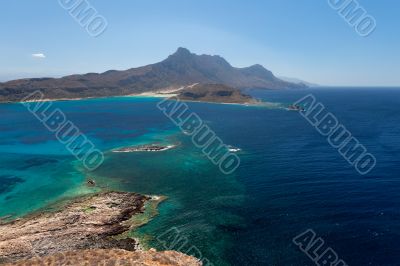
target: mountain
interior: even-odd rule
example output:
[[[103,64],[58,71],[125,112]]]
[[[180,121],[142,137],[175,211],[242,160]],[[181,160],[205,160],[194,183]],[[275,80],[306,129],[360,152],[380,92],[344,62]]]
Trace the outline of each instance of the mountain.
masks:
[[[176,52],[161,62],[145,66],[122,71],[110,70],[103,73],[89,73],[81,75],[72,75],[59,78],[36,78],[15,80],[0,84],[0,101],[19,101],[35,90],[41,90],[45,97],[54,99],[67,98],[78,98],[125,95],[140,93],[163,89],[172,89],[197,83],[217,83],[240,89],[249,88],[256,88],[275,89],[305,87],[303,85],[284,81],[274,76],[272,72],[259,65],[255,65],[244,68],[236,68],[232,66],[223,58],[219,56],[197,55],[184,48],[179,48]]]
[[[308,87],[318,87],[321,85],[317,84],[308,82],[300,79],[294,78],[289,77],[279,76],[279,80],[280,79],[284,81],[298,84],[303,84],[307,86]]]

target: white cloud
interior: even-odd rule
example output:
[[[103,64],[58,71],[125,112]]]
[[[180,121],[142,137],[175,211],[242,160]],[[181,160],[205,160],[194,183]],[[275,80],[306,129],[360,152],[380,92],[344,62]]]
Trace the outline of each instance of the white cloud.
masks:
[[[35,53],[31,55],[33,56],[31,57],[36,58],[46,58],[46,56],[42,53]]]

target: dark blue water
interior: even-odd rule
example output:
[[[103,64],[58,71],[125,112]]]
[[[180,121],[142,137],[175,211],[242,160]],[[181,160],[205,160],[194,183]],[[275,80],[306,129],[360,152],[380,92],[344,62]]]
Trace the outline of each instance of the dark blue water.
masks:
[[[290,242],[293,237],[309,228],[312,229],[350,265],[400,265],[400,248],[395,244],[400,238],[400,228],[398,222],[400,218],[400,178],[400,91],[384,89],[356,89],[342,90],[327,89],[311,91],[318,101],[323,103],[328,111],[332,112],[377,159],[377,166],[369,175],[361,176],[303,118],[296,113],[286,113],[277,110],[262,114],[243,115],[235,118],[244,122],[241,126],[245,132],[231,132],[230,138],[245,139],[243,148],[253,152],[245,159],[240,169],[239,180],[245,185],[248,196],[247,207],[239,210],[247,219],[246,227],[234,233],[238,242],[251,244],[237,245],[231,254],[240,254],[240,256],[231,256],[231,262],[237,265],[312,265],[312,261]],[[256,93],[259,97],[280,102],[293,102],[310,92],[280,92]]]
[[[400,235],[399,221],[400,191],[399,173],[400,167],[400,90],[380,88],[367,89],[343,88],[293,91],[250,91],[257,97],[286,106],[311,92],[377,159],[377,165],[368,175],[362,176],[299,114],[279,108],[275,109],[199,103],[189,103],[191,110],[197,113],[217,134],[226,143],[241,148],[241,165],[236,172],[228,176],[224,175],[156,108],[157,99],[129,98],[117,98],[55,103],[101,150],[106,151],[114,147],[149,142],[164,142],[179,143],[179,148],[162,153],[140,154],[106,154],[106,161],[95,173],[87,173],[21,105],[0,105],[0,178],[2,182],[0,188],[1,214],[22,214],[36,209],[60,197],[88,192],[84,185],[86,176],[95,177],[99,184],[116,189],[168,196],[167,200],[160,206],[160,215],[139,231],[143,239],[160,249],[164,248],[156,237],[172,227],[177,227],[193,246],[199,249],[204,257],[217,265],[315,265],[293,242],[293,237],[311,228],[349,265],[400,265],[400,249],[397,245]]]

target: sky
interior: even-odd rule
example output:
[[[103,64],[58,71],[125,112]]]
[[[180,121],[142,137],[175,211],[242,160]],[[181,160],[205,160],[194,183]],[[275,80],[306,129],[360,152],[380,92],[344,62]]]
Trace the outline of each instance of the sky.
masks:
[[[0,81],[26,77],[57,77],[74,73],[102,72],[112,69],[122,70],[158,62],[175,52],[178,47],[184,47],[197,54],[219,54],[236,67],[243,67],[259,63],[278,76],[292,77],[327,86],[400,86],[400,0],[358,0],[358,2],[376,22],[376,29],[367,37],[360,36],[326,0],[185,0],[39,0],[2,1],[0,12]],[[101,35],[93,37],[59,2],[86,1],[107,21],[107,27]]]

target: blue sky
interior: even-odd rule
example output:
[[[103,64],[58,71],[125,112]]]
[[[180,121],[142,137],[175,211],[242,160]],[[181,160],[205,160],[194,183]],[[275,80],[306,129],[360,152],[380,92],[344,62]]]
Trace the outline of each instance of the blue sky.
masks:
[[[118,1],[100,0],[88,0],[108,22],[107,30],[97,38],[92,37],[62,8],[57,0],[19,0],[17,1],[2,1],[0,21],[0,81],[23,77],[60,76],[74,73],[101,72],[111,69],[126,69],[160,61],[181,46],[200,54],[218,54],[224,57],[234,66],[241,67],[259,63],[280,76],[294,77],[321,84],[329,85],[400,86],[400,0],[357,0],[377,22],[377,29],[369,37],[361,37],[329,5],[327,0],[255,0],[251,1],[237,0],[122,0]]]

